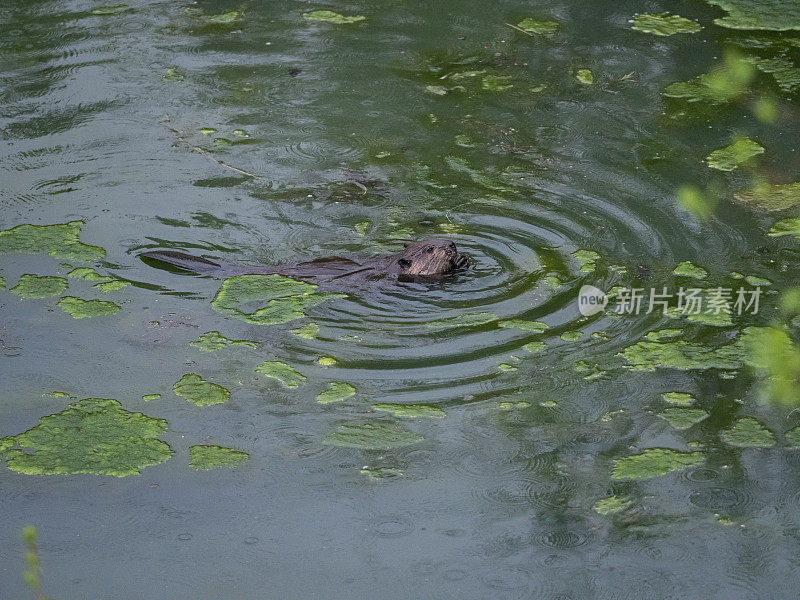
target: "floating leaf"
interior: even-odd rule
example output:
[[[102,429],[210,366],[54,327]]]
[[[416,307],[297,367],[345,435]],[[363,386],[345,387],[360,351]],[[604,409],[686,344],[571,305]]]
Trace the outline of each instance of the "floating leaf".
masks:
[[[701,464],[705,459],[705,455],[701,452],[683,452],[666,448],[650,448],[639,454],[626,457],[616,461],[611,475],[612,479],[647,479],[664,475],[673,471],[677,471]]]
[[[784,436],[786,444],[786,449],[800,449],[800,426],[793,428],[786,432]]]
[[[230,398],[230,393],[226,388],[205,380],[200,376],[193,373],[189,373],[184,375],[180,380],[173,385],[173,390],[175,394],[198,406],[204,406],[220,404],[225,402]]]
[[[90,267],[78,267],[67,273],[67,277],[75,279],[99,282],[104,282],[111,281],[112,278],[100,274]]]
[[[504,91],[513,87],[513,84],[507,82],[512,78],[509,76],[487,75],[482,79],[482,87],[484,90],[495,91]]]
[[[73,221],[68,223],[49,225],[34,225],[26,224],[0,231],[0,253],[24,253],[29,254],[46,253],[58,259],[80,262],[89,262],[101,259],[105,256],[105,249],[81,243],[78,238],[84,221]]]
[[[623,511],[630,507],[631,501],[628,499],[615,496],[611,496],[597,502],[593,508],[598,514],[605,515],[614,514]]]
[[[424,437],[393,423],[379,422],[369,422],[367,423],[353,423],[340,425],[335,431],[329,434],[323,439],[322,443],[327,445],[367,449],[384,450],[411,445],[423,441]]]
[[[437,407],[420,404],[379,403],[372,405],[373,410],[389,412],[398,417],[403,417],[416,418],[420,417],[441,418],[446,416],[445,412]]]
[[[732,29],[763,30],[777,31],[800,30],[800,4],[793,0],[707,0],[708,3],[718,6],[728,12],[729,14],[722,18],[715,19],[715,24]]]
[[[550,327],[545,323],[540,321],[529,321],[521,319],[510,319],[501,321],[497,324],[502,328],[512,328],[537,333],[541,333]]]
[[[342,401],[352,396],[356,393],[356,389],[348,383],[344,382],[331,382],[328,389],[319,394],[317,397],[317,402],[324,404]]]
[[[629,368],[636,370],[652,371],[659,367],[683,370],[703,370],[711,368],[728,369],[733,369],[741,367],[744,361],[744,353],[739,344],[732,344],[716,348],[711,348],[702,344],[681,340],[663,343],[643,341],[627,347],[621,354],[629,364]]]
[[[703,409],[687,408],[672,407],[666,409],[657,415],[667,421],[674,429],[681,430],[685,430],[689,428],[693,425],[707,418],[710,414]]]
[[[348,24],[363,21],[367,18],[361,15],[353,16],[345,16],[335,12],[327,10],[320,10],[302,14],[306,20],[327,22],[337,24]]]
[[[41,475],[88,473],[121,477],[139,473],[140,469],[166,461],[173,453],[167,444],[155,438],[167,429],[166,420],[149,417],[141,413],[124,410],[118,401],[111,399],[87,398],[71,404],[62,412],[41,418],[38,425],[21,434],[0,440],[0,448],[5,447],[4,455],[10,469],[24,474]]]
[[[780,211],[800,205],[800,182],[788,184],[778,185],[758,184],[748,190],[738,192],[734,194],[734,198],[738,201],[750,207],[767,211]]]
[[[291,330],[292,333],[297,336],[306,339],[315,339],[319,331],[319,325],[313,322],[309,322],[302,326]]]
[[[214,15],[202,15],[200,20],[209,25],[226,25],[235,24],[241,21],[243,17],[242,13],[238,11],[230,11],[230,12]]]
[[[764,153],[764,148],[756,142],[746,138],[736,140],[736,141],[730,145],[714,151],[706,158],[708,167],[723,171],[733,171],[741,164],[753,157],[758,155]]]
[[[59,300],[58,305],[67,313],[76,319],[89,318],[114,314],[121,310],[121,306],[109,301],[93,300],[85,300],[71,296],[65,296]]]
[[[581,339],[583,335],[583,331],[568,331],[561,334],[560,338],[564,341],[570,342],[577,341]]]
[[[592,85],[594,82],[594,77],[592,71],[588,69],[580,69],[575,72],[575,77],[581,84],[588,85]]]
[[[553,34],[557,32],[559,28],[559,23],[554,21],[542,20],[538,20],[531,18],[526,18],[517,23],[517,27],[529,33],[536,34]]]
[[[676,275],[694,278],[700,280],[704,279],[708,276],[708,272],[703,268],[694,264],[689,261],[683,261],[674,269],[673,273]]]
[[[119,290],[124,288],[130,285],[130,282],[116,279],[110,281],[98,283],[92,286],[92,287],[100,290],[101,292],[106,293]]]
[[[800,238],[800,217],[792,217],[776,222],[770,229],[768,233],[769,237],[778,237],[786,235],[793,235]]]
[[[441,96],[445,95],[449,92],[449,88],[439,85],[426,85],[425,90],[432,94]]]
[[[250,458],[248,453],[230,448],[213,445],[195,445],[189,447],[190,453],[189,465],[198,470],[207,470],[219,467],[232,467]]]
[[[285,388],[296,388],[305,383],[307,378],[290,366],[285,363],[278,361],[265,361],[258,366],[255,371],[264,375],[269,378],[277,379]]]
[[[107,6],[98,6],[93,8],[89,11],[92,15],[99,16],[110,16],[123,13],[132,10],[132,8],[125,4],[117,4],[119,5]]]
[[[668,392],[662,394],[662,399],[667,402],[674,405],[683,406],[690,406],[695,402],[695,398],[691,394],[682,392]]]
[[[259,344],[250,340],[233,340],[221,335],[219,331],[208,331],[203,334],[196,340],[189,342],[191,346],[199,350],[207,352],[217,351],[229,345],[236,346],[243,346],[253,348],[257,348]]]
[[[690,81],[672,83],[662,92],[663,96],[684,100],[690,103],[705,102],[713,105],[728,103],[742,96],[748,89],[750,83],[755,75],[755,68],[750,64],[734,55],[726,56],[725,65],[707,73],[703,74]]]
[[[667,13],[660,13],[658,14],[639,14],[634,17],[632,29],[661,36],[668,36],[680,33],[692,33],[699,32],[702,28],[698,22],[676,15],[671,15]]]
[[[317,361],[320,366],[326,367],[334,365],[337,361],[335,358],[331,357],[319,357]]]
[[[747,417],[739,420],[729,429],[722,431],[720,435],[721,439],[729,445],[737,447],[771,447],[775,445],[775,438],[774,434],[754,418]]]
[[[159,393],[156,393],[152,394],[146,394],[142,396],[142,400],[145,401],[150,401],[157,400],[161,398],[161,394]]]
[[[16,285],[9,290],[22,298],[31,299],[35,299],[61,295],[67,288],[68,282],[64,277],[47,276],[38,276],[31,274],[23,274]]]
[[[585,273],[590,273],[594,271],[596,267],[596,261],[600,258],[599,254],[593,251],[583,249],[579,249],[571,254],[581,265],[580,270]]]
[[[531,353],[535,353],[543,351],[546,347],[546,343],[539,341],[535,341],[525,344],[523,347],[525,350]]]
[[[532,403],[525,401],[505,401],[498,403],[498,407],[503,410],[520,409],[530,407]]]

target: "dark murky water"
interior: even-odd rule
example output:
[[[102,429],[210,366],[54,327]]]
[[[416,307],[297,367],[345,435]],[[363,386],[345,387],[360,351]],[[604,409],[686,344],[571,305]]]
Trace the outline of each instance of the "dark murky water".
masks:
[[[0,436],[21,433],[67,404],[47,392],[118,399],[126,409],[166,419],[173,459],[126,478],[85,475],[33,476],[0,469],[0,587],[6,597],[24,597],[21,527],[38,526],[46,591],[57,598],[593,598],[795,598],[798,582],[799,455],[784,448],[731,448],[719,437],[738,417],[756,417],[779,436],[800,422],[800,413],[759,403],[747,371],[721,377],[717,370],[630,372],[617,354],[649,331],[676,326],[676,319],[651,315],[580,317],[575,299],[582,284],[678,288],[674,267],[686,259],[707,268],[711,285],[730,285],[730,271],[767,278],[779,289],[796,280],[797,242],[764,234],[773,220],[728,200],[754,172],[726,177],[711,173],[701,159],[737,134],[751,136],[768,149],[758,168],[775,183],[793,182],[798,170],[796,102],[780,98],[778,124],[766,126],[741,105],[719,111],[713,120],[678,118],[666,108],[660,91],[719,65],[726,30],[710,25],[721,12],[697,2],[537,3],[438,2],[354,3],[331,7],[297,2],[129,2],[133,10],[110,16],[92,16],[90,1],[6,3],[0,10],[2,172],[0,227],[84,220],[82,241],[107,248],[107,261],[94,266],[134,284],[102,297],[124,307],[111,317],[74,320],[55,307],[56,298],[26,301],[0,289]],[[221,315],[209,306],[220,280],[156,270],[135,257],[146,249],[175,249],[238,262],[277,262],[347,253],[394,252],[405,238],[451,237],[472,260],[472,269],[440,284],[378,284],[309,309],[306,320],[263,327]],[[613,461],[650,447],[688,448],[697,441],[707,456],[701,466],[647,480],[612,480]],[[384,452],[322,445],[329,431],[350,421],[397,422],[425,437],[423,442]],[[707,25],[701,33],[660,38],[629,29],[633,13],[668,9]],[[172,385],[190,371],[231,390],[229,402],[198,408],[172,394]],[[237,468],[197,472],[188,466],[189,445],[216,444],[247,451],[251,459]],[[684,184],[721,186],[722,201],[712,219],[701,222],[675,205],[675,190]],[[47,255],[0,255],[0,273],[10,288],[24,273],[63,276],[69,269]],[[670,391],[691,392],[710,418],[679,432],[658,416]],[[477,313],[548,323],[543,335],[486,323],[446,326],[437,321]],[[471,69],[514,86],[495,92],[470,81],[442,97],[425,89]],[[309,379],[292,391],[253,372],[265,359],[289,363]],[[444,419],[406,419],[371,410],[375,402],[430,404],[447,412]],[[743,326],[763,324],[775,313],[775,294],[765,295],[763,312],[720,331],[688,327],[688,339],[734,336]],[[261,346],[200,353],[188,344],[209,329]],[[559,20],[559,35],[531,38],[505,25],[529,16]],[[305,21],[301,13],[322,8],[368,17],[363,23],[341,26]],[[332,381],[350,382],[357,394],[341,403],[320,405],[315,398]],[[592,507],[613,493],[631,502],[623,512],[603,516]],[[596,272],[583,273],[572,254],[581,248],[599,253]],[[200,16],[243,10],[241,22],[209,26]],[[311,320],[320,326],[317,339],[302,339],[289,331]],[[361,469],[400,469],[403,475],[374,481]],[[206,148],[218,160],[259,177],[255,179],[219,165],[189,146]],[[572,73],[591,68],[595,84],[579,84]],[[539,353],[522,347],[539,339],[548,345]],[[321,355],[338,359],[327,369],[315,363]],[[575,329],[584,333],[576,342],[559,337]]]

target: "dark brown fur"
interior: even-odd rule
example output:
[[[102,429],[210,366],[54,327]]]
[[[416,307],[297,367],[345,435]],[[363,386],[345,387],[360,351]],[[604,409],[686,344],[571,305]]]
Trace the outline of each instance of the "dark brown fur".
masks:
[[[403,281],[422,279],[435,279],[468,267],[469,258],[458,252],[454,243],[448,240],[432,238],[405,244],[404,250],[398,254],[364,259],[340,257],[317,259],[310,261],[277,265],[242,265],[210,260],[178,252],[168,251],[147,252],[140,255],[144,260],[170,264],[175,267],[197,273],[224,276],[244,274],[279,274],[296,278],[322,281],[356,277],[373,280],[392,275]]]

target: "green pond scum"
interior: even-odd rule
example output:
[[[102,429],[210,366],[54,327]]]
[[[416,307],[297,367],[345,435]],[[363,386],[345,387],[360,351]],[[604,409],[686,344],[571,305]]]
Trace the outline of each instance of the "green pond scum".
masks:
[[[330,382],[328,389],[317,395],[317,402],[324,404],[339,402],[344,400],[356,394],[356,388],[347,382]]]
[[[424,440],[424,437],[411,431],[397,424],[389,422],[365,422],[363,423],[347,423],[341,425],[323,438],[322,443],[326,445],[365,449],[366,450],[387,450],[416,444]]]
[[[440,408],[433,406],[418,404],[379,403],[372,405],[373,410],[388,412],[398,417],[415,418],[425,417],[432,418],[443,418],[447,414]]]
[[[707,418],[709,415],[705,410],[693,408],[670,407],[657,414],[658,416],[666,421],[675,429],[680,431],[688,429],[695,424],[700,422]]]
[[[702,28],[698,22],[676,15],[672,15],[668,13],[649,14],[645,13],[635,15],[631,28],[635,30],[660,36],[669,36],[681,33],[694,33],[699,32]]]
[[[516,24],[517,27],[531,34],[546,35],[557,33],[559,29],[559,22],[548,20],[538,20],[534,18],[528,17]]]
[[[68,288],[68,282],[65,278],[53,276],[39,276],[32,274],[25,274],[20,277],[18,283],[9,290],[21,298],[30,299],[38,299],[60,295]]]
[[[683,261],[677,265],[673,272],[675,275],[679,276],[688,277],[700,280],[707,278],[708,272],[703,268],[689,261]]]
[[[733,171],[741,165],[757,155],[763,154],[765,150],[761,145],[754,141],[747,138],[742,138],[736,140],[730,145],[712,152],[706,159],[708,166],[711,168],[722,171]]]
[[[190,342],[190,346],[198,350],[205,352],[214,352],[219,350],[228,346],[238,346],[250,348],[258,348],[258,343],[250,340],[238,340],[230,339],[224,336],[218,331],[209,331],[204,333],[196,340]]]
[[[87,300],[72,296],[64,296],[59,300],[58,305],[62,310],[74,318],[79,319],[112,315],[121,310],[121,306],[109,301],[103,301],[95,299]]]
[[[302,14],[306,20],[324,22],[336,24],[350,24],[360,22],[366,20],[366,17],[361,15],[346,16],[329,10],[319,10]]]
[[[584,249],[579,249],[572,253],[572,256],[580,263],[580,271],[584,273],[591,273],[595,271],[596,267],[596,262],[600,259],[600,255],[596,252]]]
[[[208,470],[220,467],[233,467],[249,459],[248,453],[231,448],[214,445],[194,445],[189,448],[190,454],[189,463],[191,467],[197,470]]]
[[[705,460],[705,455],[701,452],[686,452],[665,448],[649,448],[640,453],[616,460],[611,475],[613,479],[648,479],[665,475],[670,472],[682,470],[702,464]]]
[[[299,327],[292,329],[291,332],[295,335],[301,338],[306,339],[315,339],[318,335],[320,328],[318,324],[313,322],[309,322]]]
[[[0,253],[48,254],[57,259],[78,262],[93,262],[105,258],[105,250],[101,247],[84,244],[78,241],[84,221],[72,221],[67,223],[50,225],[33,225],[27,224],[19,225],[10,229],[0,231]]]
[[[549,327],[546,323],[539,321],[529,321],[521,319],[511,319],[498,322],[498,326],[502,328],[517,329],[524,331],[535,333],[542,333]]]
[[[254,371],[270,378],[275,379],[281,383],[284,387],[291,389],[297,388],[306,383],[307,378],[292,367],[285,363],[278,361],[263,361]]]
[[[320,366],[327,367],[335,365],[338,361],[334,358],[332,357],[318,357],[317,362]]]
[[[765,448],[774,446],[776,442],[774,434],[758,421],[750,417],[746,417],[738,420],[732,427],[721,432],[720,436],[723,441],[730,446],[746,448]]]
[[[197,406],[206,406],[219,404],[227,402],[230,396],[229,390],[217,384],[205,380],[199,375],[192,373],[187,373],[180,380],[173,385],[173,390],[176,395]]]
[[[667,403],[678,406],[690,406],[695,403],[695,398],[691,394],[684,392],[666,392],[661,395],[662,399]]]
[[[595,503],[593,508],[598,514],[605,515],[615,514],[626,510],[631,507],[632,501],[624,497],[619,497],[613,494],[612,496],[602,499]]]
[[[145,467],[158,464],[170,458],[173,452],[167,444],[157,439],[167,428],[167,421],[123,409],[120,403],[112,399],[88,398],[73,403],[61,412],[41,418],[38,425],[20,434],[0,439],[0,448],[9,468],[20,473],[32,475],[83,474],[109,475],[119,477],[137,474]]]

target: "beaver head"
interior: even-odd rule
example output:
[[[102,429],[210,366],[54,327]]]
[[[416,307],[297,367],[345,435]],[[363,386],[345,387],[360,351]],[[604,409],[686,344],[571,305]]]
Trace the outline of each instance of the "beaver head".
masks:
[[[393,261],[396,266],[398,274],[402,276],[416,276],[420,277],[444,275],[467,267],[469,263],[469,258],[458,252],[454,243],[448,240],[432,238],[424,240],[406,243],[404,249]]]

